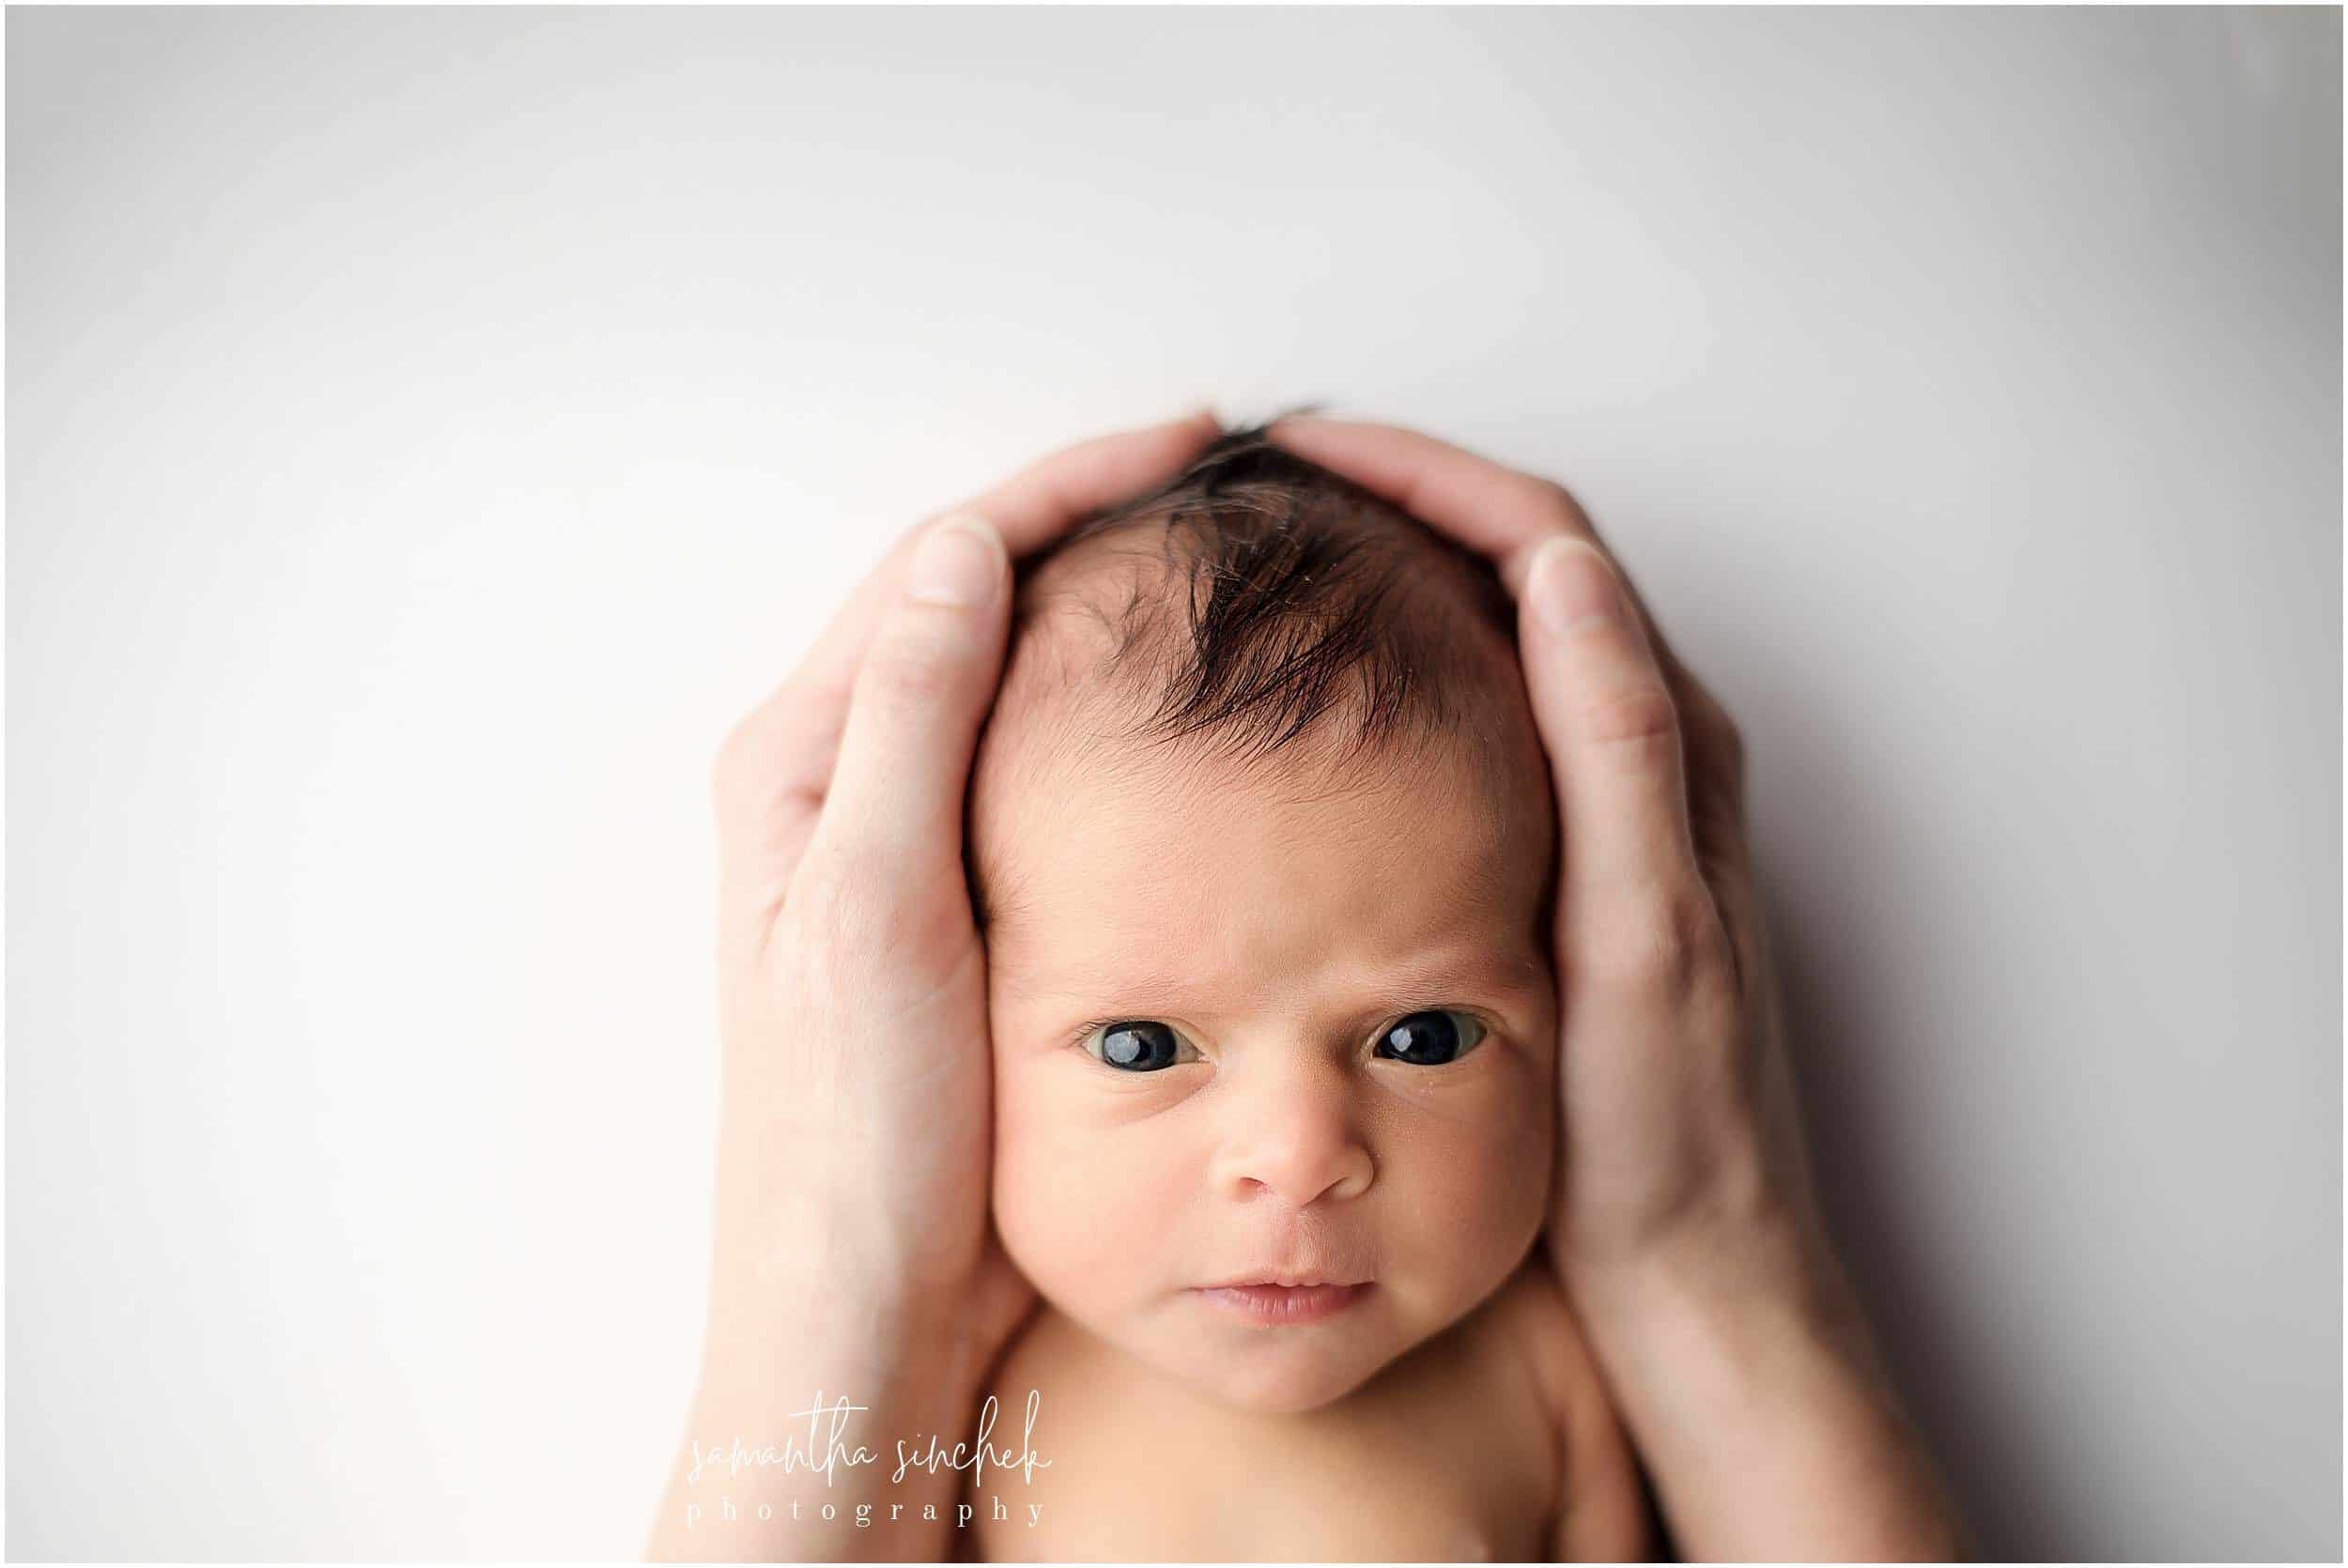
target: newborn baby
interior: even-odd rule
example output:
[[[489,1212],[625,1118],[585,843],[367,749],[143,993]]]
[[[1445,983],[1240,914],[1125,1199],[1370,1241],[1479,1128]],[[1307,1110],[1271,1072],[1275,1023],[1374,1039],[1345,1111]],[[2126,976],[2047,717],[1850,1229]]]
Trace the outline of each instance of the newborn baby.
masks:
[[[1514,650],[1514,607],[1489,565],[1347,483],[1239,431],[1166,488],[1090,521],[1021,569],[1010,661],[974,766],[967,838],[972,895],[988,952],[995,1096],[994,1213],[1002,1243],[1043,1300],[994,1373],[996,1446],[1017,1448],[1030,1390],[1039,1391],[1031,1444],[1049,1468],[986,1470],[964,1549],[984,1559],[1636,1559],[1648,1545],[1641,1485],[1600,1381],[1537,1243],[1557,1157],[1556,1006],[1548,931],[1557,854],[1554,801]]]

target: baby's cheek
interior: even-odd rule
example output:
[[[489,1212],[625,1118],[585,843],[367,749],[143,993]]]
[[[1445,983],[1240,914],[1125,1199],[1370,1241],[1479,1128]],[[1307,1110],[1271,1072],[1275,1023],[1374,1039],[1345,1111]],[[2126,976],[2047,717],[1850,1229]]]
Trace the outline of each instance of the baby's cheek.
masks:
[[[1174,1193],[1174,1161],[1153,1157],[1148,1130],[1121,1125],[1071,1088],[1061,1063],[1010,1063],[997,1060],[994,1200],[996,1222],[1007,1252],[1039,1291],[1080,1321],[1111,1314],[1156,1284]]]
[[[1479,1281],[1512,1269],[1539,1230],[1554,1156],[1555,1122],[1545,1074],[1530,1070],[1499,1078],[1471,1100],[1445,1105],[1443,1114],[1398,1117],[1391,1132],[1392,1158],[1383,1175],[1395,1185],[1384,1210],[1413,1230],[1414,1250],[1447,1262],[1463,1281]]]

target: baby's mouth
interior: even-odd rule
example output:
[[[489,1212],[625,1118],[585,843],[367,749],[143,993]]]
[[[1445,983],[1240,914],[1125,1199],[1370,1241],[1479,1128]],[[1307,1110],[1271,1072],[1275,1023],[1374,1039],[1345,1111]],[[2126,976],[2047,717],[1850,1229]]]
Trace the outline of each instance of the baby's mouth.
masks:
[[[1369,1281],[1352,1284],[1250,1282],[1197,1288],[1194,1293],[1211,1306],[1261,1327],[1302,1325],[1324,1320],[1356,1303],[1375,1286]]]

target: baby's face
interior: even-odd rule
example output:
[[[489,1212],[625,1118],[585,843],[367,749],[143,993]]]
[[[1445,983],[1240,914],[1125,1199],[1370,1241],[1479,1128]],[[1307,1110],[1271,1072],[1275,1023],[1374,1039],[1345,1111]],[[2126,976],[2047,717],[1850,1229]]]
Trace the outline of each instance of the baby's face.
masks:
[[[994,1212],[1010,1254],[1044,1297],[1099,1336],[1228,1404],[1272,1411],[1306,1410],[1338,1398],[1481,1302],[1522,1263],[1542,1222],[1555,1149],[1555,984],[1538,925],[1554,830],[1543,775],[1498,792],[1432,749],[1418,762],[1345,776],[1290,771],[1259,779],[1144,750],[1115,767],[1066,753],[982,777],[972,821],[1003,886],[988,938],[996,1107]],[[1300,1279],[1367,1284],[1325,1317],[1268,1326],[1213,1285]]]

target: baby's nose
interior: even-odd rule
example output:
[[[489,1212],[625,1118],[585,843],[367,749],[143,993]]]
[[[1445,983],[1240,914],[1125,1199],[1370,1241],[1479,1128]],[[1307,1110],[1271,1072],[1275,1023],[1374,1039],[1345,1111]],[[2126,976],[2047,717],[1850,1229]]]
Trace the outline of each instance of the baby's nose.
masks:
[[[1229,1085],[1217,1167],[1217,1189],[1241,1199],[1271,1194],[1300,1209],[1322,1198],[1344,1199],[1367,1191],[1375,1167],[1357,1118],[1357,1109],[1340,1067],[1308,1062],[1258,1073]]]

